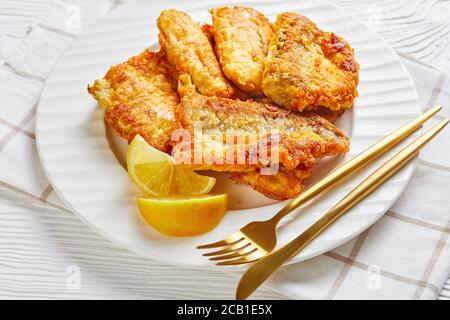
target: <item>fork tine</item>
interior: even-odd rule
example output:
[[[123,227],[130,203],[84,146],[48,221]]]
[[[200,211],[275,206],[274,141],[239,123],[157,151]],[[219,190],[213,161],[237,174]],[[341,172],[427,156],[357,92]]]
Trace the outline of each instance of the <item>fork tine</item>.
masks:
[[[231,235],[228,237],[224,239],[213,243],[202,245],[197,246],[196,248],[199,249],[204,249],[215,248],[224,246],[233,245],[243,240],[245,238],[237,232],[236,233]]]
[[[247,243],[243,245],[241,243],[245,241],[241,241],[233,245],[229,246],[224,249],[216,251],[203,254],[203,256],[210,256],[221,255],[227,253],[229,253],[243,249],[249,246],[250,244],[251,243]]]
[[[235,258],[244,257],[258,250],[257,248],[250,248],[250,250],[245,251],[244,249],[227,255],[218,256],[210,258],[208,259],[212,261],[221,260],[226,260]]]
[[[222,261],[215,264],[218,266],[226,266],[250,263],[258,260],[265,255],[265,253],[260,251],[259,249],[251,254],[237,259],[232,260]]]
[[[196,248],[199,249],[204,249],[220,247],[225,246],[230,244],[224,240],[221,240],[213,243],[202,245],[197,246]]]

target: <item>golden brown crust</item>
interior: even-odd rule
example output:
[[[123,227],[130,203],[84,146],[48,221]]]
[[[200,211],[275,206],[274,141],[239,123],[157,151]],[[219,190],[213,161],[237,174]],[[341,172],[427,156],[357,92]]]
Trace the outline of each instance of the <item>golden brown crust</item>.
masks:
[[[339,117],[345,112],[345,109],[339,110],[333,110],[325,108],[326,107],[321,107],[318,107],[313,110],[306,110],[300,113],[303,115],[307,115],[305,116],[312,115],[318,115],[326,119],[332,123],[336,122]]]
[[[357,90],[359,65],[355,60],[354,51],[344,39],[332,33],[322,31],[310,20],[306,17],[295,13],[283,13],[278,16],[274,28],[274,36],[269,49],[269,53],[265,66],[262,85],[264,93],[276,103],[289,109],[306,110],[315,108],[320,105],[333,110],[339,110],[351,107],[357,95]]]
[[[201,29],[202,31],[205,35],[213,48],[214,48],[215,44],[214,40],[213,27],[212,25],[206,23],[201,25]]]
[[[186,165],[195,170],[211,170],[231,172],[231,179],[247,184],[270,198],[282,200],[297,196],[304,189],[304,181],[309,177],[318,158],[348,152],[349,142],[342,132],[319,114],[332,120],[354,102],[359,67],[354,58],[353,49],[342,39],[332,33],[320,31],[313,23],[303,16],[287,13],[279,15],[268,59],[264,58],[272,31],[271,25],[263,15],[250,8],[235,7],[211,10],[215,27],[197,24],[185,13],[175,10],[164,10],[158,20],[160,34],[161,52],[155,53],[147,50],[123,63],[111,68],[103,79],[97,80],[87,89],[105,111],[105,120],[123,137],[130,141],[139,133],[151,145],[164,152],[170,152],[174,144],[171,140],[172,133],[182,125],[195,138],[194,121],[200,121],[202,126],[201,156],[221,150],[224,163],[201,162]],[[274,164],[270,154],[257,153],[256,162],[250,151],[251,137],[259,143],[272,129],[280,133],[278,172],[272,175],[263,175],[262,170]],[[233,100],[228,98],[248,98],[239,88],[253,95],[263,92],[271,98],[261,102]],[[243,146],[235,143],[227,146],[227,135],[245,138]],[[215,48],[225,74],[238,88],[234,87],[222,73],[213,49]],[[301,113],[280,108],[271,100],[290,109],[305,110]],[[187,153],[193,161],[197,152],[194,148]],[[233,163],[227,163],[227,154],[232,149]],[[237,159],[241,153],[245,156],[243,164]],[[274,142],[271,136],[269,144]]]
[[[223,72],[228,79],[236,86],[240,89],[252,95],[262,95],[261,83],[264,66],[264,60],[268,51],[268,45],[273,33],[271,24],[265,16],[254,9],[235,6],[236,7],[226,7],[211,9],[216,54],[218,58]]]
[[[209,40],[203,31],[200,25],[192,20],[190,16],[183,12],[171,9],[162,11],[157,22],[160,32],[159,37],[160,45],[166,52],[169,62],[181,73],[188,73],[192,78],[193,82],[200,93],[207,96],[235,97],[236,93],[234,88],[223,75],[213,49]]]
[[[219,147],[224,160],[228,151],[235,155],[242,150],[245,154],[245,164],[234,163],[214,164],[208,163],[194,164],[193,168],[198,170],[235,171],[255,171],[255,169],[272,165],[271,160],[258,153],[258,163],[250,163],[249,147],[250,141],[245,140],[243,146],[235,144],[227,145],[226,140],[227,134],[239,137],[252,137],[258,139],[265,139],[264,133],[269,133],[276,129],[279,133],[279,163],[288,169],[293,169],[301,164],[309,167],[315,164],[317,158],[348,152],[349,144],[343,132],[325,119],[316,115],[302,116],[296,112],[290,112],[270,103],[258,102],[251,100],[244,101],[213,97],[206,97],[194,92],[192,86],[184,75],[180,75],[179,89],[182,99],[175,112],[177,120],[191,135],[201,145],[203,153],[210,154],[213,147]],[[194,135],[196,122],[201,123],[203,135],[199,137]]]
[[[179,127],[174,116],[174,108],[179,102],[179,97],[177,91],[177,74],[168,63],[163,53],[155,53],[147,50],[142,53],[116,66],[111,67],[103,79],[96,80],[93,85],[88,86],[89,93],[98,101],[101,108],[105,110],[105,121],[114,128],[120,136],[126,139],[130,142],[136,134],[140,134],[150,145],[164,152],[170,151],[170,140],[173,130]]]
[[[312,167],[304,167],[300,166],[292,170],[287,170],[283,167],[281,167],[279,173],[272,175],[262,175],[258,172],[244,173],[230,173],[230,178],[239,183],[246,184],[250,186],[257,191],[263,194],[267,197],[280,201],[295,197],[303,191],[305,182],[310,176],[312,171]]]

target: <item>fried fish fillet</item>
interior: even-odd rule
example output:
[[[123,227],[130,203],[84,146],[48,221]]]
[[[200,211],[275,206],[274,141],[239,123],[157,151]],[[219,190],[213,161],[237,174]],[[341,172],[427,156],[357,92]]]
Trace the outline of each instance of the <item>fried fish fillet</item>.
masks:
[[[274,28],[274,35],[270,44],[268,56],[266,60],[262,83],[264,94],[272,99],[275,103],[289,109],[308,110],[314,109],[318,106],[323,106],[332,110],[339,110],[351,107],[357,95],[358,74],[359,66],[355,59],[353,50],[345,40],[333,33],[320,30],[313,22],[306,17],[295,13],[283,13],[278,16]]]
[[[164,152],[170,151],[170,141],[172,132],[179,127],[174,115],[175,106],[179,103],[179,97],[177,91],[177,74],[168,63],[163,53],[157,53],[148,50],[116,66],[111,67],[103,79],[96,80],[93,85],[88,86],[89,93],[94,97],[105,112],[105,121],[116,130],[119,135],[130,142],[136,134],[140,134],[150,145]]]
[[[333,110],[325,108],[321,106],[320,106],[313,110],[306,110],[300,113],[304,115],[309,115],[313,114],[318,115],[324,118],[333,123],[335,123],[340,116],[345,112],[345,109],[339,110]]]
[[[181,73],[188,73],[191,77],[198,91],[205,96],[236,97],[236,90],[227,79],[223,75],[211,44],[199,24],[193,21],[190,16],[183,12],[173,9],[162,11],[157,21],[157,24],[160,31],[159,38],[160,44],[166,53],[169,62]]]
[[[281,167],[279,172],[273,175],[262,175],[258,172],[242,173],[231,173],[230,178],[239,183],[246,184],[250,186],[257,191],[263,194],[267,197],[277,200],[284,200],[295,197],[303,191],[305,185],[305,181],[310,177],[312,171],[312,167],[304,167],[300,166],[292,170],[287,170],[283,167]]]
[[[271,24],[265,16],[254,9],[235,6],[236,7],[226,7],[211,9],[213,25],[213,32],[215,44],[215,50],[222,70],[226,77],[237,87],[245,92],[254,95],[262,95],[261,83],[264,66],[264,60],[268,51],[268,45],[273,33]]]
[[[179,91],[182,97],[181,102],[175,109],[176,117],[184,129],[188,131],[191,138],[191,147],[187,158],[180,143],[175,150],[174,156],[180,161],[197,170],[209,170],[233,172],[243,172],[254,171],[274,165],[284,166],[288,171],[301,165],[310,167],[316,163],[316,158],[348,152],[349,143],[344,133],[327,120],[317,115],[302,116],[296,112],[291,112],[268,103],[250,100],[244,101],[215,97],[208,97],[198,94],[190,81],[189,76],[185,74],[179,77]],[[255,145],[259,146],[263,141],[271,152],[261,152]],[[273,159],[274,152],[278,154],[278,159]],[[205,162],[205,155],[214,155],[209,158]],[[197,126],[201,125],[201,133]]]

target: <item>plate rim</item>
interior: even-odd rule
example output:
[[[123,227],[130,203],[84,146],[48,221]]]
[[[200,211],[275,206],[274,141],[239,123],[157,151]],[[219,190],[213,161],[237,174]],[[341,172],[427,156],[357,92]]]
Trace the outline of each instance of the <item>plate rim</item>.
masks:
[[[74,209],[72,205],[66,198],[53,180],[43,157],[43,153],[40,142],[40,124],[43,115],[41,111],[42,100],[42,96],[38,102],[37,106],[35,124],[36,145],[38,156],[45,174],[53,188],[55,193],[64,205],[68,209],[85,223],[88,227],[101,236],[110,241],[115,245],[140,255],[168,264],[202,270],[208,269],[218,270],[213,264],[200,264],[184,263],[177,260],[168,259],[163,256],[158,256],[148,252],[142,252],[123,242],[102,230],[95,225],[89,222],[83,214]],[[394,197],[390,199],[386,205],[386,210],[373,221],[369,219],[367,223],[356,232],[334,243],[328,247],[305,256],[294,258],[286,263],[284,266],[290,265],[313,258],[338,247],[356,237],[373,225],[387,212],[398,199],[407,187],[412,177],[417,165],[418,155],[406,166],[405,178],[397,189],[397,193]],[[374,32],[363,22],[353,15],[345,11],[338,6],[325,0],[319,1],[325,5],[332,7],[348,16],[367,28],[369,32],[376,36],[377,40],[382,41],[385,46],[395,57],[397,62],[399,63],[408,79],[414,92],[415,105],[417,114],[421,113],[416,87],[409,72],[397,53],[386,41],[382,36]],[[124,7],[131,5],[134,2],[128,2],[122,6],[118,7],[104,15],[98,20],[87,28],[82,30],[81,34],[77,38],[82,37],[84,33],[106,18]],[[46,79],[42,92],[46,91],[47,85],[47,81],[56,67],[60,59],[64,56],[65,52],[60,56]],[[234,3],[238,4],[242,2],[247,3],[254,2],[258,3],[258,1],[250,1],[228,1],[222,5]],[[188,12],[197,7],[198,1],[191,1],[188,3],[194,5],[185,10]],[[227,269],[231,271],[238,269],[242,269],[245,265],[240,266],[235,266]],[[424,130],[420,127],[415,134],[419,134]],[[71,44],[65,49],[68,49],[73,45]],[[203,7],[208,6],[203,3]],[[243,209],[237,211],[247,210],[249,209]]]

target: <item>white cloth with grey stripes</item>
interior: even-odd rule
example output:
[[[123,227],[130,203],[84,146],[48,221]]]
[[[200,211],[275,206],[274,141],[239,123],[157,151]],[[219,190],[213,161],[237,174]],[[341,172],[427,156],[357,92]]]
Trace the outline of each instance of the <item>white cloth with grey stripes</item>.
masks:
[[[233,299],[237,278],[221,271],[201,271],[167,265],[136,255],[118,247],[96,234],[65,208],[52,189],[41,168],[35,147],[34,124],[36,105],[45,81],[54,63],[80,31],[107,12],[126,1],[48,0],[27,0],[23,1],[3,0],[0,6],[0,298],[204,298]],[[409,185],[399,200],[383,218],[360,236],[332,251],[310,260],[289,266],[276,274],[267,285],[256,292],[253,298],[342,299],[423,299],[450,298],[450,281],[446,282],[450,267],[450,129],[445,131],[421,154],[416,171]],[[336,2],[370,24],[394,46],[414,79],[423,109],[439,103],[445,106],[439,117],[429,122],[426,127],[436,124],[441,118],[450,116],[450,64],[445,55],[450,48],[450,37],[440,13],[450,10],[450,4],[434,6],[434,1],[429,2],[425,25],[431,24],[434,28],[428,29],[417,22],[417,40],[406,32],[396,32],[400,25],[414,30],[408,19],[414,20],[415,12],[405,19],[396,0],[381,6],[369,0],[356,5],[350,0],[341,0]],[[402,1],[416,12],[421,12],[421,1]],[[426,39],[434,39],[430,46],[416,46],[425,41],[422,29],[429,33]],[[388,23],[373,23],[374,11],[378,20],[396,21],[395,28]],[[75,15],[81,17],[81,25],[69,19]],[[78,282],[72,282],[74,275],[81,275]],[[434,37],[442,31],[442,36]]]

